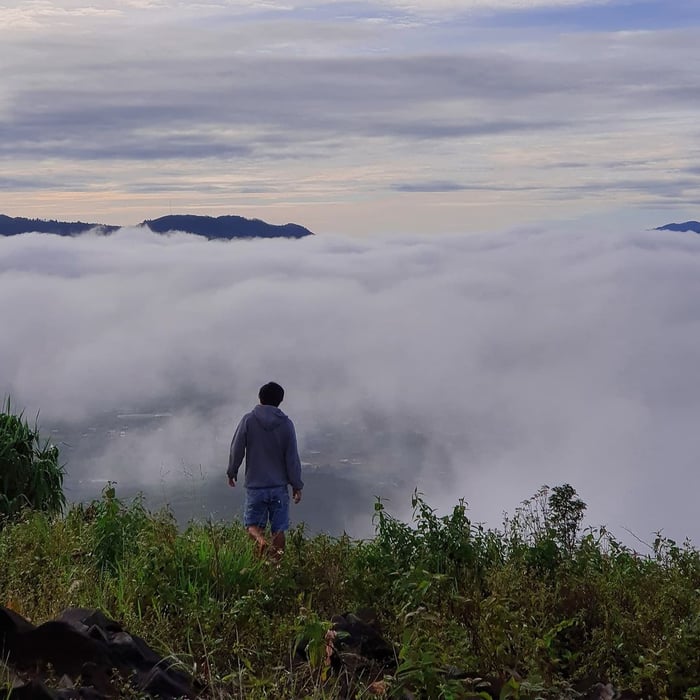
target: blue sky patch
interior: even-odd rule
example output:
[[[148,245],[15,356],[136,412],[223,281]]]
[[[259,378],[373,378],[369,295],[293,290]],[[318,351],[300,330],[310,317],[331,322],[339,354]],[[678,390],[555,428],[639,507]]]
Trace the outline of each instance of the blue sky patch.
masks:
[[[549,27],[563,29],[569,31],[609,31],[670,29],[700,25],[700,3],[695,0],[627,0],[603,4],[558,8],[540,8],[532,10],[516,10],[494,13],[482,20],[481,24],[492,27]]]

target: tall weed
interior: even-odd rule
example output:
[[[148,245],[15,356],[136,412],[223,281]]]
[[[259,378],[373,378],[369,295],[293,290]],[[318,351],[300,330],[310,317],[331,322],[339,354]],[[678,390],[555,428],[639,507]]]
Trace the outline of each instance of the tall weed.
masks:
[[[414,493],[412,522],[400,522],[379,500],[375,507],[375,537],[364,542],[324,535],[308,537],[301,526],[289,533],[287,550],[279,567],[256,558],[242,523],[192,523],[180,530],[169,512],[149,513],[139,498],[126,504],[109,484],[100,499],[86,506],[71,506],[62,517],[27,511],[0,531],[0,601],[39,623],[70,605],[101,608],[165,653],[177,657],[207,684],[213,697],[334,698],[351,686],[325,664],[327,620],[336,614],[372,606],[385,636],[397,649],[397,670],[386,675],[385,692],[398,697],[406,691],[427,699],[473,697],[485,692],[474,678],[498,678],[506,697],[575,697],[575,691],[600,680],[653,697],[697,697],[700,674],[697,650],[700,639],[700,553],[689,543],[679,544],[659,535],[644,555],[629,549],[603,528],[580,532],[583,504],[571,487],[541,490],[498,530],[472,523],[462,500],[446,515],[439,514]],[[353,694],[365,698],[369,692],[354,684]],[[302,647],[307,660],[301,663],[294,652]]]

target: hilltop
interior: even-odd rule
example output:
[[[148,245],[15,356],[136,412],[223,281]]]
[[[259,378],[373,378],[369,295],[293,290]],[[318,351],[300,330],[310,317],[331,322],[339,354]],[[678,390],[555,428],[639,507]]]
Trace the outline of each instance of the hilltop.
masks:
[[[156,233],[167,233],[173,231],[180,231],[203,236],[209,239],[266,238],[300,238],[314,234],[310,230],[300,225],[292,223],[281,225],[270,224],[259,219],[249,219],[239,216],[230,215],[217,217],[193,215],[169,215],[160,218],[144,220],[140,225]],[[95,229],[107,235],[123,227],[98,223],[70,222],[12,217],[0,214],[0,235],[9,236],[31,232],[48,233],[66,236],[73,236]]]
[[[298,238],[313,235],[311,231],[300,225],[292,223],[281,225],[275,225],[267,223],[259,219],[249,219],[239,216],[230,215],[216,217],[192,215],[171,215],[152,220],[145,220],[142,225],[157,233],[164,233],[172,231],[183,231],[204,236],[211,239],[256,238],[271,238],[275,237]]]
[[[109,226],[97,223],[73,222],[65,222],[54,220],[45,220],[20,217],[11,217],[0,214],[0,235],[9,236],[30,232],[49,233],[66,236],[77,235],[93,229],[98,229],[106,233],[110,233],[118,229],[118,226]]]
[[[680,223],[670,223],[657,228],[654,230],[663,230],[683,232],[692,231],[690,232],[700,233],[700,222],[696,221],[687,221]]]

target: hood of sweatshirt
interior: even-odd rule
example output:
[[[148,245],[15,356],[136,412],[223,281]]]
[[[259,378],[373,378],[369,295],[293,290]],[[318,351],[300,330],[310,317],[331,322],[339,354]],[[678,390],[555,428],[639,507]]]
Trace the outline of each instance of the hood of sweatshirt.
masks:
[[[265,431],[272,431],[287,420],[287,416],[277,407],[259,404],[253,410],[253,414]]]

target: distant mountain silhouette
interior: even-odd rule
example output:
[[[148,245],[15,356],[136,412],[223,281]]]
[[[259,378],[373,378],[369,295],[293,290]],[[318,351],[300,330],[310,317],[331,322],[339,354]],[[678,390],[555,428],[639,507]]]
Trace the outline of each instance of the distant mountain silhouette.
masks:
[[[670,223],[655,229],[656,230],[681,231],[681,232],[692,231],[690,232],[700,233],[700,222],[696,221],[687,221],[680,223]]]
[[[19,217],[14,218],[0,214],[0,235],[8,236],[31,232],[49,233],[66,236],[76,235],[96,228],[107,233],[117,230],[119,227],[94,223],[74,222],[62,222],[54,220],[49,220],[31,219]]]
[[[273,225],[258,219],[248,219],[238,216],[224,216],[216,217],[192,215],[170,215],[153,220],[144,220],[143,225],[158,233],[165,233],[171,231],[182,231],[218,239],[249,238],[272,238],[276,237],[301,238],[309,235],[313,235],[311,231],[297,224]]]
[[[145,220],[141,225],[156,233],[166,233],[172,231],[180,231],[200,235],[210,239],[265,238],[274,238],[278,237],[297,238],[313,235],[311,231],[297,224],[273,225],[257,219],[248,219],[238,216],[223,216],[217,217],[190,215],[170,215],[151,220]],[[0,235],[10,236],[29,232],[50,233],[65,236],[77,235],[96,228],[104,233],[111,233],[122,227],[97,223],[69,222],[11,217],[0,214]]]

